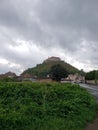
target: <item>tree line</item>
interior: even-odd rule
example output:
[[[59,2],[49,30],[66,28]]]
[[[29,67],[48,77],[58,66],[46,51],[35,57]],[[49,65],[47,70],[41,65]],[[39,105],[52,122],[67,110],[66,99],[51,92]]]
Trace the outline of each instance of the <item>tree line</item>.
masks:
[[[87,80],[98,80],[98,70],[92,70],[94,71],[90,71],[86,73],[85,78]]]

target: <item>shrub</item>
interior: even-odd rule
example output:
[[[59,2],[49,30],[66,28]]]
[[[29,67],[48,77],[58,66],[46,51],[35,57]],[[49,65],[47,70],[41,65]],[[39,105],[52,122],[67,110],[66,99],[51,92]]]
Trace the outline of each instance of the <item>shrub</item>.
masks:
[[[0,130],[82,130],[85,126],[87,122],[92,120],[94,118],[95,114],[96,104],[94,98],[84,89],[77,85],[66,84],[52,83],[4,83],[0,83]]]

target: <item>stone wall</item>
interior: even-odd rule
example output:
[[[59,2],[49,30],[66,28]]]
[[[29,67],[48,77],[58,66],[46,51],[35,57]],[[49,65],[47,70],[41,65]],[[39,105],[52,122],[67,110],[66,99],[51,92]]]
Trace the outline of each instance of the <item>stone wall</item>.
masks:
[[[98,80],[86,80],[86,83],[91,84],[95,84],[96,85],[97,84],[98,86]]]

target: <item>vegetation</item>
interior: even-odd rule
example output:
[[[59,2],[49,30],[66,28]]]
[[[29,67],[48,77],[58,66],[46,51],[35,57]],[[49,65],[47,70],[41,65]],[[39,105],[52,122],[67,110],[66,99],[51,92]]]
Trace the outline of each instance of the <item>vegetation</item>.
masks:
[[[4,83],[0,83],[0,130],[82,130],[85,126],[87,122],[92,120],[94,118],[95,114],[96,104],[94,98],[83,88],[79,87],[79,85],[64,84],[54,83]]]
[[[86,74],[82,68],[79,73],[81,76],[85,76]]]
[[[74,67],[69,64],[64,62],[65,61],[51,61],[47,62],[43,62],[42,64],[38,64],[36,67],[32,68],[30,68],[24,71],[23,73],[27,73],[35,75],[39,77],[40,79],[40,77],[44,78],[45,77],[49,74],[50,74],[51,67],[55,65],[59,64],[65,68],[68,73],[74,73],[72,74],[77,73],[81,72],[80,71]]]
[[[94,71],[87,72],[85,77],[87,81],[88,80],[98,80],[98,70],[92,70]]]
[[[57,65],[52,66],[50,72],[51,78],[56,81],[60,81],[62,77],[63,78],[64,78],[68,76],[68,73],[64,67],[59,64],[55,64]]]
[[[16,81],[15,77],[1,77],[0,80],[0,82],[15,82]]]

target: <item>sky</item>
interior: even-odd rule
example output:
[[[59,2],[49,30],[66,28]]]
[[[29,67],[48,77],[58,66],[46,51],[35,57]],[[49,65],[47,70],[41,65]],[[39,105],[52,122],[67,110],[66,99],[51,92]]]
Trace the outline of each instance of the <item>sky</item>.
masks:
[[[78,69],[82,69],[87,72],[94,69],[98,69],[98,0],[0,0],[0,73],[4,73],[10,71],[14,72],[17,74],[21,74],[25,69],[33,67],[42,62],[49,57],[54,56],[59,57],[66,62],[78,68]]]

